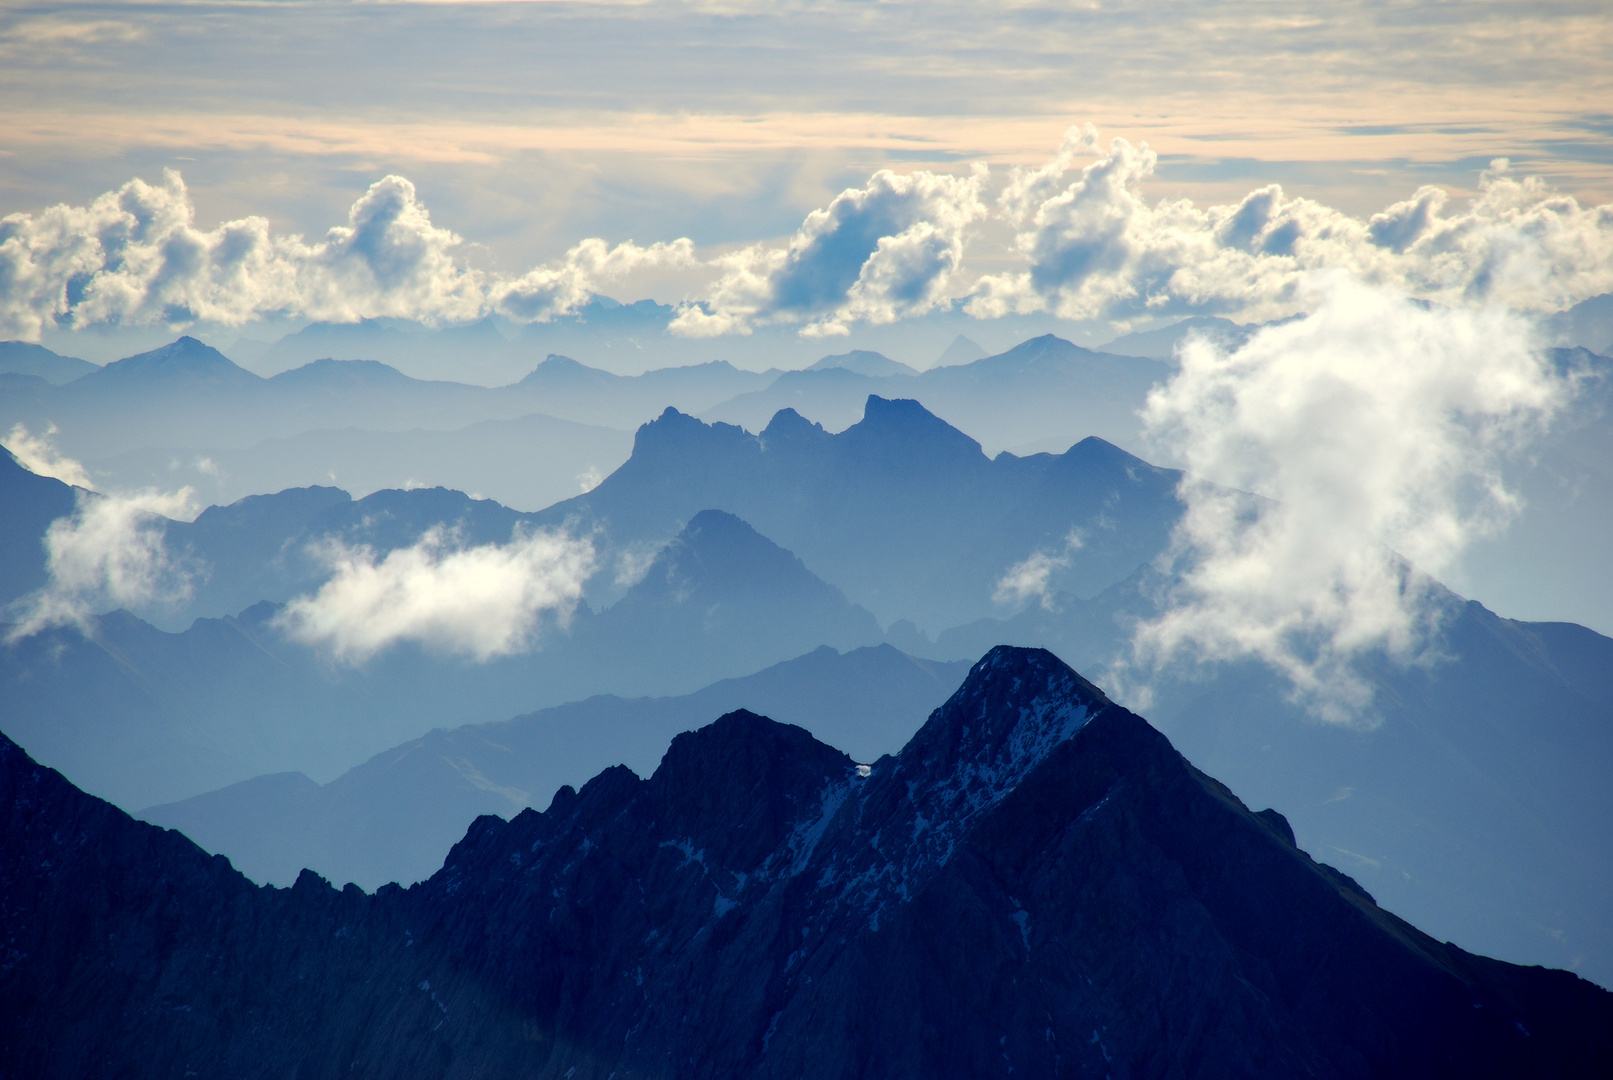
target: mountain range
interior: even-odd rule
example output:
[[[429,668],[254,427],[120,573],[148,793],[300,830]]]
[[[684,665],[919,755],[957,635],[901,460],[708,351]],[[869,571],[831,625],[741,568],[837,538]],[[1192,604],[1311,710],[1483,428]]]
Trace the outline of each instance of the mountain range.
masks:
[[[1225,787],[1193,767],[1157,732],[1044,651],[995,648],[900,752],[864,766],[799,729],[740,711],[676,739],[648,780],[618,766],[510,820],[480,817],[432,878],[408,889],[334,890],[310,871],[287,890],[254,887],[224,860],[84,794],[0,738],[0,877],[7,962],[0,968],[0,1068],[6,1076],[401,1076],[662,1077],[1096,1075],[1509,1077],[1593,1075],[1613,1052],[1613,995],[1563,972],[1516,967],[1440,943],[1379,906],[1354,880],[1299,850],[1280,812],[1252,812]]]
[[[916,400],[993,451],[1006,447],[1023,456],[1062,451],[1089,435],[1148,457],[1138,417],[1149,388],[1171,373],[1165,361],[1092,352],[1045,335],[998,355],[911,375],[875,352],[823,358],[813,370],[751,373],[719,362],[622,377],[553,355],[516,384],[497,388],[415,380],[375,361],[317,361],[265,381],[191,339],[112,364],[60,388],[26,376],[0,376],[0,431],[20,422],[37,434],[55,426],[58,445],[109,490],[192,487],[203,502],[227,503],[246,494],[334,483],[360,494],[389,487],[442,486],[476,493],[528,511],[547,506],[613,472],[631,446],[626,432],[671,407],[761,433],[784,408],[836,432],[856,422],[870,396]],[[1574,400],[1526,456],[1506,462],[1505,478],[1523,510],[1511,528],[1476,542],[1452,584],[1499,610],[1530,619],[1567,618],[1613,632],[1613,567],[1601,554],[1613,520],[1613,472],[1607,467],[1613,360],[1584,349],[1558,349],[1552,357],[1576,387]],[[1154,346],[1116,345],[1155,354],[1195,323],[1174,325]],[[925,625],[934,632],[962,619],[948,615]],[[1596,325],[1592,301],[1578,322]]]
[[[131,809],[181,799],[264,773],[300,770],[322,780],[433,728],[496,720],[600,693],[629,696],[685,694],[724,678],[746,675],[827,644],[845,650],[883,641],[875,618],[810,572],[795,558],[730,514],[710,510],[696,515],[617,603],[599,612],[581,606],[564,632],[549,626],[535,649],[477,664],[406,641],[359,666],[341,664],[287,632],[274,605],[262,602],[233,617],[197,620],[184,632],[166,633],[124,611],[48,629],[0,647],[0,728],[86,788]]]
[[[758,434],[669,411],[639,431],[631,460],[589,493],[534,515],[448,490],[383,491],[359,501],[336,489],[301,489],[209,509],[194,522],[165,523],[169,548],[209,568],[189,603],[168,611],[108,616],[4,649],[4,728],[48,764],[132,809],[187,798],[268,773],[304,771],[318,784],[435,728],[490,722],[594,694],[679,695],[831,644],[846,649],[888,641],[912,655],[949,659],[975,656],[1000,641],[1051,647],[1102,673],[1127,644],[1126,619],[1149,615],[1147,577],[1180,512],[1176,475],[1093,438],[1060,455],[986,457],[976,442],[910,400],[871,398],[860,422],[837,435],[785,411]],[[1343,861],[1398,910],[1462,943],[1516,959],[1545,960],[1613,981],[1612,890],[1605,844],[1608,698],[1587,673],[1606,665],[1606,639],[1575,627],[1511,622],[1445,593],[1441,662],[1412,670],[1369,655],[1354,673],[1373,689],[1379,727],[1355,732],[1316,726],[1272,674],[1249,664],[1151,673],[1154,716],[1193,759],[1289,811],[1304,842]],[[468,544],[508,542],[517,528],[568,527],[594,538],[605,560],[568,634],[545,636],[543,651],[475,666],[406,642],[359,668],[336,664],[279,632],[274,605],[314,590],[331,570],[308,550],[332,538],[385,555],[443,525]],[[6,569],[43,575],[38,528],[74,496],[63,484],[31,478],[18,486],[57,508],[34,512],[33,564]],[[1039,553],[1048,557],[1047,604],[1003,592],[1012,568]],[[1602,429],[1588,420],[1578,435],[1593,466]],[[1564,363],[1584,365],[1593,403],[1597,356],[1557,354]],[[710,509],[695,545],[670,543]],[[737,542],[755,559],[714,554]],[[699,578],[733,565],[731,580]]]
[[[1158,614],[1165,582],[1149,567],[1088,601],[1066,593],[1005,620],[988,620],[946,632],[934,646],[909,640],[904,647],[924,655],[962,659],[998,642],[1050,648],[1083,668],[1147,685],[1150,715],[1185,755],[1253,798],[1282,805],[1306,847],[1338,859],[1397,910],[1443,936],[1510,958],[1546,958],[1613,983],[1613,939],[1603,929],[1613,923],[1613,803],[1601,778],[1613,761],[1613,640],[1575,624],[1515,622],[1436,587],[1430,605],[1437,614],[1436,661],[1411,666],[1374,651],[1353,662],[1350,674],[1371,690],[1372,713],[1353,727],[1319,722],[1295,697],[1289,684],[1266,665],[1252,660],[1203,667],[1189,662],[1146,673],[1131,669],[1128,627]]]
[[[833,367],[784,372],[765,387],[745,393],[700,412],[702,418],[761,431],[778,411],[789,408],[834,431],[857,421],[869,395],[916,399],[955,427],[966,430],[994,452],[1005,449],[1021,454],[1063,449],[1083,436],[1097,436],[1136,452],[1141,450],[1141,423],[1137,414],[1151,386],[1169,376],[1170,366],[1150,358],[1117,356],[1085,349],[1051,334],[1027,340],[1004,353],[957,365],[932,368],[920,373],[882,372],[876,367]]]
[[[24,377],[16,381],[20,383],[28,379],[38,379],[54,386],[62,385],[98,370],[98,365],[75,357],[63,356],[36,344],[18,341],[2,341],[0,345],[0,376],[11,375]]]
[[[444,490],[387,491],[356,501],[331,488],[256,497],[167,526],[169,547],[210,568],[188,606],[157,620],[171,635],[124,614],[96,620],[89,635],[62,629],[3,651],[0,726],[77,782],[132,809],[185,798],[269,773],[303,771],[321,783],[432,728],[490,722],[597,693],[675,695],[763,668],[826,643],[845,649],[887,641],[913,655],[959,660],[1001,642],[1051,647],[1098,672],[1127,654],[1127,620],[1151,615],[1145,578],[1177,519],[1177,477],[1093,438],[1058,456],[985,458],[978,445],[914,403],[873,398],[864,421],[835,436],[786,412],[758,436],[670,411],[640,431],[631,460],[589,494],[534,515]],[[1516,959],[1544,959],[1613,980],[1613,881],[1602,836],[1610,814],[1599,771],[1613,766],[1605,725],[1612,705],[1582,674],[1605,662],[1607,639],[1578,630],[1509,622],[1446,594],[1444,661],[1424,670],[1367,657],[1355,673],[1374,690],[1381,727],[1353,734],[1316,725],[1272,674],[1250,664],[1151,673],[1154,714],[1191,757],[1265,798],[1287,804],[1302,836],[1345,859],[1400,909],[1459,941]],[[383,553],[415,543],[432,526],[452,526],[466,544],[507,542],[516,529],[550,525],[593,535],[607,559],[569,633],[546,637],[542,652],[472,665],[404,643],[359,668],[333,664],[278,630],[274,605],[315,590],[330,570],[308,551],[331,537]],[[1002,603],[998,587],[1011,567],[1038,551],[1058,556],[1046,582],[1050,603]],[[659,568],[619,586],[623,558],[661,551]],[[696,547],[664,544],[713,507]],[[730,541],[754,547],[754,560],[719,554]],[[1491,722],[1471,724],[1490,701],[1501,703]],[[31,485],[70,500],[64,484]]]
[[[495,388],[453,382],[417,380],[375,360],[316,360],[266,379],[240,367],[217,350],[193,338],[183,336],[168,346],[110,363],[58,388],[41,381],[0,384],[0,426],[24,423],[37,432],[55,423],[61,450],[78,459],[94,462],[136,450],[202,451],[245,450],[267,439],[284,438],[308,431],[354,427],[371,430],[454,430],[483,420],[508,420],[537,413],[591,425],[631,429],[670,403],[691,409],[705,408],[770,381],[772,375],[741,371],[721,362],[627,377],[585,367],[562,357],[551,357],[516,384]]]
[[[750,522],[887,623],[901,618],[935,630],[1004,610],[993,597],[1008,569],[1040,549],[1065,549],[1074,533],[1079,547],[1052,585],[1091,595],[1117,581],[1164,548],[1181,508],[1174,493],[1181,474],[1154,467],[1096,437],[1082,440],[1061,454],[986,456],[977,442],[913,401],[869,396],[862,420],[836,434],[785,409],[755,436],[732,424],[706,423],[670,410],[638,431],[630,460],[595,488],[533,516],[547,525],[572,520],[597,529],[608,551],[661,539],[703,506],[724,509]]]
[[[306,867],[334,881],[352,881],[370,890],[389,882],[411,883],[434,874],[452,845],[480,813],[511,818],[527,807],[543,807],[562,785],[577,786],[611,765],[624,764],[644,776],[652,771],[674,737],[726,712],[748,708],[802,728],[867,763],[898,750],[962,681],[969,664],[924,662],[883,644],[840,653],[828,646],[745,677],[723,680],[686,696],[630,699],[605,694],[496,723],[436,730],[384,752],[321,786],[300,772],[265,775],[179,802],[140,810],[141,819],[179,830],[210,852],[226,854],[237,868],[257,882],[291,885]]]

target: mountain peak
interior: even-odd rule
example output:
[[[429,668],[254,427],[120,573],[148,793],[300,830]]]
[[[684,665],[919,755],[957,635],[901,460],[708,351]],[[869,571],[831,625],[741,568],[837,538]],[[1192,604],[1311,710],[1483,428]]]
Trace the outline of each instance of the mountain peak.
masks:
[[[414,381],[395,368],[379,361],[335,359],[326,357],[279,373],[271,378],[269,382],[282,387],[319,386],[329,388],[373,388],[405,385]]]
[[[955,695],[921,729],[900,756],[904,767],[951,772],[963,761],[996,774],[1009,786],[1058,742],[1067,739],[1089,719],[1112,704],[1103,692],[1046,649],[997,645],[975,664]]]
[[[909,458],[916,454],[932,463],[941,458],[985,459],[980,443],[928,411],[920,402],[910,399],[887,399],[870,394],[865,405],[864,418],[840,435],[851,446],[862,448],[879,447],[883,453]]]
[[[897,756],[893,770],[877,776],[865,802],[885,809],[873,823],[863,822],[859,827],[890,835],[879,856],[886,866],[874,875],[884,882],[863,901],[882,911],[896,897],[904,897],[949,860],[979,819],[998,805],[1059,747],[1112,705],[1103,692],[1045,649],[998,646],[976,663],[958,690],[937,710]],[[872,862],[855,871],[866,874],[876,868]],[[903,803],[893,808],[892,796],[899,791]]]
[[[847,353],[825,356],[804,370],[813,372],[835,369],[841,369],[872,377],[884,377],[898,375],[913,376],[918,374],[917,370],[905,364],[892,360],[880,353],[867,350],[853,350]]]
[[[799,558],[761,534],[741,518],[721,510],[709,509],[698,512],[659,554],[643,580],[628,594],[640,602],[655,595],[682,601],[696,595],[716,597],[755,593],[772,594],[781,590],[838,593],[813,575]]]
[[[0,977],[0,1042],[26,1075],[79,1075],[85,1038],[107,1074],[152,1075],[152,1062],[182,1061],[201,1074],[344,1072],[356,1060],[374,1074],[409,1075],[431,1060],[491,1074],[771,1076],[1340,1075],[1483,1077],[1600,1075],[1613,1047],[1613,996],[1568,974],[1483,959],[1431,939],[1382,910],[1290,843],[1278,820],[1253,814],[1224,787],[1196,770],[1158,733],[1041,650],[999,649],[987,655],[916,740],[957,733],[950,772],[914,772],[922,746],[863,770],[800,730],[741,710],[678,740],[648,782],[619,766],[510,821],[479,817],[438,874],[411,889],[336,890],[310,872],[289,889],[255,888],[220,858],[80,792],[0,735],[0,864],[12,949]],[[979,757],[1028,764],[1006,791]],[[1017,748],[1021,732],[1058,742],[1040,759]]]
[[[816,806],[826,786],[850,778],[856,766],[848,755],[818,741],[802,727],[783,724],[742,709],[728,713],[703,728],[676,736],[650,781],[650,794],[657,807],[657,815],[688,839],[691,850],[711,853],[719,867],[744,871],[753,869],[782,844],[807,810]]]
[[[792,441],[826,438],[830,437],[821,424],[808,420],[792,408],[786,408],[778,411],[760,435],[765,448],[771,450]]]
[[[260,377],[237,365],[216,349],[187,335],[163,347],[112,362],[78,380],[81,385],[188,383],[194,386],[240,386],[264,382]]]
[[[677,461],[685,455],[693,455],[692,460],[680,462],[683,468],[708,455],[734,449],[735,444],[745,444],[753,451],[759,448],[758,439],[739,427],[719,422],[708,424],[669,405],[656,419],[640,426],[635,435],[632,459],[645,460]]]
[[[586,365],[570,357],[550,352],[545,359],[515,385],[562,390],[571,390],[609,386],[620,383],[621,377],[609,372]]]
[[[976,342],[960,333],[935,361],[935,367],[943,367],[967,364],[986,357],[989,352]]]

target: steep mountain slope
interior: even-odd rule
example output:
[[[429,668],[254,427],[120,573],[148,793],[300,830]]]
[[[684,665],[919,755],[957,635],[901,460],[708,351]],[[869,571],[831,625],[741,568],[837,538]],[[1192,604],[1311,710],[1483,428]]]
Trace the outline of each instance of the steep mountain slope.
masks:
[[[437,876],[409,890],[335,892],[308,874],[291,890],[258,889],[178,836],[125,818],[0,741],[0,890],[6,897],[7,964],[0,971],[0,1066],[15,1076],[126,1075],[547,1077],[998,1076],[1018,1075],[1420,1077],[1592,1076],[1613,1052],[1613,996],[1565,973],[1513,967],[1440,944],[1377,906],[1352,880],[1298,851],[1280,813],[1251,813],[1225,787],[1189,766],[1159,734],[1044,652],[994,649],[901,753],[865,769],[798,729],[739,712],[677,739],[648,781],[618,767],[511,821],[480,818]]]
[[[842,648],[879,644],[882,634],[871,615],[805,569],[799,560],[729,514],[701,513],[652,560],[642,579],[606,610],[579,609],[568,630],[542,633],[538,650],[475,664],[404,641],[359,667],[342,666],[287,635],[272,604],[258,604],[235,617],[198,620],[182,633],[165,633],[123,611],[96,618],[86,627],[58,627],[0,647],[0,727],[77,783],[132,809],[184,798],[265,773],[300,770],[322,781],[432,728],[501,720],[534,709],[607,692],[630,696],[686,694],[720,679],[745,675],[826,644]],[[254,525],[260,503],[249,502],[208,528],[232,532],[241,564],[275,561],[274,537]],[[376,537],[395,546],[413,523],[385,515],[386,500],[376,500],[368,526]],[[504,507],[471,505],[484,528]],[[305,513],[317,515],[326,492],[309,491]]]
[[[73,513],[77,502],[73,487],[53,478],[39,476],[21,465],[10,451],[0,446],[0,608],[46,584],[47,578],[44,538],[51,522]]]
[[[827,646],[745,677],[724,680],[683,697],[624,699],[615,695],[590,698],[497,723],[440,729],[380,754],[321,787],[299,772],[264,776],[138,814],[147,821],[179,830],[211,852],[220,853],[255,881],[290,885],[305,866],[336,882],[354,881],[364,887],[421,880],[440,868],[449,849],[479,813],[513,816],[525,807],[545,807],[561,785],[576,785],[611,765],[624,764],[643,775],[650,773],[675,735],[735,709],[746,708],[798,726],[868,762],[899,749],[961,682],[968,664],[919,661],[886,645],[840,653]]]
[[[1363,657],[1352,670],[1374,692],[1372,720],[1353,728],[1323,723],[1306,713],[1281,676],[1254,660],[1199,668],[1186,662],[1156,673],[1121,669],[1134,686],[1146,679],[1153,720],[1191,760],[1256,799],[1284,806],[1305,846],[1341,860],[1379,897],[1433,932],[1497,956],[1569,967],[1610,986],[1613,982],[1613,800],[1606,778],[1613,769],[1613,640],[1571,624],[1524,623],[1500,618],[1479,604],[1440,592],[1441,629],[1434,663],[1406,666],[1374,653]],[[1000,642],[1051,648],[1094,673],[1130,659],[1128,625],[1155,614],[1163,582],[1142,572],[1088,602],[1066,595],[1006,621],[987,621],[944,634],[932,649],[910,642],[922,655],[964,658]]]

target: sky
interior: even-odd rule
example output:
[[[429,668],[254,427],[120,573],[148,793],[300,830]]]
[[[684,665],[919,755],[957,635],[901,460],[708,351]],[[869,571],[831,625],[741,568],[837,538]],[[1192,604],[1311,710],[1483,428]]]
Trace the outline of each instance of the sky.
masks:
[[[34,341],[59,330],[268,326],[391,315],[442,324],[490,315],[516,323],[554,318],[591,293],[683,305],[677,332],[692,337],[745,335],[771,326],[826,340],[951,309],[981,320],[1034,312],[1126,330],[1197,312],[1260,320],[1294,311],[1298,274],[1334,266],[1444,303],[1491,292],[1526,310],[1553,310],[1613,288],[1613,23],[1600,3],[821,3],[212,3],[0,4],[0,336]],[[1432,189],[1444,236],[1411,252]],[[1512,234],[1548,239],[1521,270]],[[1451,236],[1468,248],[1452,267]]]

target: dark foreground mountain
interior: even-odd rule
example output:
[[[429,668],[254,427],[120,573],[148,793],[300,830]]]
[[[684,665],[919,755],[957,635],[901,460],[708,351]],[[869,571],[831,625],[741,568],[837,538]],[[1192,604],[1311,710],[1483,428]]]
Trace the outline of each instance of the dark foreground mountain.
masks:
[[[448,851],[479,814],[513,816],[528,806],[545,807],[561,785],[577,785],[613,764],[624,764],[645,776],[653,770],[675,735],[742,707],[800,727],[866,762],[897,751],[962,681],[969,664],[922,661],[883,644],[840,653],[827,646],[745,677],[727,679],[685,696],[629,699],[604,694],[503,721],[437,730],[392,748],[321,786],[297,771],[262,776],[138,814],[147,821],[179,830],[211,852],[222,854],[256,882],[290,885],[305,866],[336,882],[353,881],[366,888],[422,880],[440,868]]]
[[[1323,723],[1308,715],[1281,674],[1254,660],[1203,667],[1187,663],[1149,674],[1149,717],[1189,759],[1255,801],[1284,808],[1305,846],[1339,861],[1388,905],[1433,933],[1502,958],[1567,967],[1608,987],[1613,984],[1613,787],[1613,640],[1577,625],[1512,621],[1436,587],[1428,614],[1440,624],[1439,663],[1405,665],[1379,652],[1362,654],[1351,670],[1373,693],[1373,713],[1354,726]],[[1158,615],[1164,580],[1145,570],[1087,603],[1066,594],[1004,622],[988,621],[950,632],[928,653],[918,641],[908,650],[955,659],[972,658],[997,643],[1049,648],[1088,672],[1125,668],[1129,625]]]
[[[617,767],[515,819],[480,818],[434,878],[408,890],[334,891],[310,873],[289,890],[258,888],[178,835],[133,821],[0,741],[0,877],[7,959],[0,969],[0,1071],[9,1076],[604,1077],[1365,1076],[1599,1076],[1613,1052],[1613,996],[1564,972],[1514,967],[1442,945],[1380,908],[1351,880],[1298,850],[1280,813],[1248,811],[1226,788],[1188,765],[1158,733],[1043,651],[994,649],[901,753],[864,768],[800,730],[741,712],[677,739],[648,781]]]

